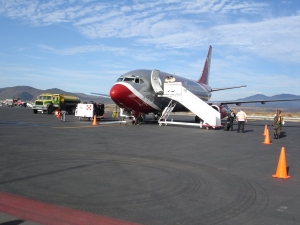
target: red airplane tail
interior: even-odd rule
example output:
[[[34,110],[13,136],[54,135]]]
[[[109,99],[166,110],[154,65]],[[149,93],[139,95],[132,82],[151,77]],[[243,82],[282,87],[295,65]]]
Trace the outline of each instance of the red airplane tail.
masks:
[[[206,60],[204,66],[201,76],[197,82],[198,83],[204,84],[208,85],[210,69],[211,57],[212,50],[212,46],[210,44],[209,49]]]

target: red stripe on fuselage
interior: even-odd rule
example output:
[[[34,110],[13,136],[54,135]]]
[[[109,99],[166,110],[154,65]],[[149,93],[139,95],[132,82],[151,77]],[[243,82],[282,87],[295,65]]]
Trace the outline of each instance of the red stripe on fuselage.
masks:
[[[155,111],[155,109],[142,100],[127,87],[126,86],[119,83],[117,83],[111,88],[110,93],[111,98],[119,107],[124,108],[128,110],[134,110],[140,112],[151,112]]]
[[[4,193],[0,193],[0,212],[6,213],[22,219],[31,221],[42,224],[53,225],[71,225],[94,224],[117,225],[139,225],[134,223],[110,218],[89,213],[65,208],[44,203],[35,201],[25,198],[16,196],[9,194]]]

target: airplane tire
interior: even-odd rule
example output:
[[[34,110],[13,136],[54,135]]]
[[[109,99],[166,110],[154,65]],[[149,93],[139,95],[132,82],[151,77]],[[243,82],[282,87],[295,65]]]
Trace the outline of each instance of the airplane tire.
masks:
[[[161,113],[154,113],[152,116],[152,120],[156,120],[155,121],[159,120],[160,116],[161,118]]]

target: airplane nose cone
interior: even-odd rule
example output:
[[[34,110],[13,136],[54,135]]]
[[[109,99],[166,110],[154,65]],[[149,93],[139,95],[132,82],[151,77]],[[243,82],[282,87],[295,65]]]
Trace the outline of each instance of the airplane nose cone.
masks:
[[[120,82],[113,85],[110,91],[110,95],[112,100],[120,107],[128,110],[132,110],[140,112],[153,112],[153,108],[141,99],[143,95],[133,88],[130,84]]]
[[[130,94],[130,92],[127,87],[123,86],[125,85],[118,84],[114,84],[110,91],[110,93],[111,99],[118,104],[118,103],[126,101],[126,97]]]
[[[113,85],[113,86],[110,91],[110,95],[112,99],[117,99],[122,93],[122,91],[120,87],[118,86],[120,85]]]

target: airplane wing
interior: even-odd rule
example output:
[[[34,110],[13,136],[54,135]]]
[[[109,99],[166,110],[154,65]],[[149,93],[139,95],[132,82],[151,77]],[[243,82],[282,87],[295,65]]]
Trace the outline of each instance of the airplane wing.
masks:
[[[94,92],[90,93],[96,95],[106,98],[111,98],[110,95],[103,94],[99,93],[92,93]]]
[[[239,86],[234,86],[230,87],[218,88],[213,88],[212,87],[211,92],[216,91],[224,90],[237,88],[246,87],[246,85],[243,85]]]
[[[211,102],[209,101],[207,102],[209,105],[216,104],[216,103],[222,105],[230,104],[234,104],[238,106],[240,106],[242,104],[254,103],[258,103],[265,104],[267,102],[275,102],[292,101],[300,101],[300,98],[296,98],[294,99],[284,99],[268,100],[247,100],[249,101],[244,100],[240,100],[224,101],[219,101]]]

